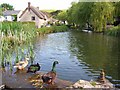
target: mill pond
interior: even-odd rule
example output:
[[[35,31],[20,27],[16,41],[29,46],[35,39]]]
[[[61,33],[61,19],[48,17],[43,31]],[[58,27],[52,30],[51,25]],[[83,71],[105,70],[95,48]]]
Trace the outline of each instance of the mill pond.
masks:
[[[45,35],[47,36],[39,37],[36,41],[34,50],[35,52],[35,58],[34,62],[39,62],[41,65],[41,71],[49,71],[51,68],[52,63],[54,60],[58,60],[60,64],[56,67],[56,70],[58,74],[58,78],[59,78],[75,82],[80,79],[89,80],[93,80],[97,78],[99,74],[100,69],[105,69],[106,77],[108,79],[113,83],[116,84],[120,84],[119,63],[120,51],[120,47],[117,47],[120,45],[119,38],[115,37],[108,36],[97,34],[89,33],[91,34],[86,33],[82,33],[79,31],[70,31],[68,32],[56,33]]]
[[[40,10],[39,7],[35,6],[29,1],[28,4],[24,10],[25,11],[19,10],[15,10],[14,6],[4,3],[0,5],[0,65],[0,77],[2,74],[2,83],[0,83],[0,89],[5,87],[12,88],[26,88],[24,87],[33,88],[42,88],[51,86],[56,88],[60,88],[56,86],[60,86],[62,88],[94,88],[115,88],[113,87],[120,88],[120,73],[119,75],[120,70],[119,66],[120,50],[120,8],[120,1],[116,2],[83,2],[79,1],[77,2],[72,2],[70,7],[66,10]]]
[[[35,57],[33,61],[33,63],[38,63],[41,65],[41,69],[40,72],[47,72],[51,70],[52,64],[56,59],[59,63],[56,67],[57,77],[61,79],[70,81],[75,82],[81,79],[82,80],[96,80],[99,75],[101,69],[103,69],[105,70],[106,78],[111,82],[116,85],[116,84],[119,85],[120,83],[119,66],[119,62],[118,62],[120,53],[120,49],[118,46],[120,45],[119,38],[117,37],[113,37],[100,34],[92,33],[85,33],[78,31],[74,30],[72,31],[64,32],[48,34],[46,35],[37,37],[34,44],[34,53]],[[13,67],[13,72],[14,74],[15,70]]]

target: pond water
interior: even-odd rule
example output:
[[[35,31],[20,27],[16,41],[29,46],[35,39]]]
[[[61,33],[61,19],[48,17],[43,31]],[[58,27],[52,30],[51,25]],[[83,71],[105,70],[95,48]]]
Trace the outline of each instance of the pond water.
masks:
[[[34,63],[38,63],[37,62],[41,64],[41,71],[45,71],[46,72],[51,70],[52,64],[55,60],[59,61],[59,63],[56,67],[57,75],[58,78],[67,80],[75,82],[78,80],[82,79],[89,80],[95,79],[98,77],[100,69],[104,69],[106,74],[106,78],[107,78],[112,82],[118,84],[120,84],[120,75],[119,73],[120,69],[119,64],[120,60],[120,47],[117,46],[120,46],[119,38],[107,36],[100,34],[96,34],[90,33],[92,34],[87,33],[83,33],[79,31],[68,31],[70,32],[55,33],[46,35],[42,37],[37,38],[36,40],[35,47],[34,52],[35,50],[35,58]]]

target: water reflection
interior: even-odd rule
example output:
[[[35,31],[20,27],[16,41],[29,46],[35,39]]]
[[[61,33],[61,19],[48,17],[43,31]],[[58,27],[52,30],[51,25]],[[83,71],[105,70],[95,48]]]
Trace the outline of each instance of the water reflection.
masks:
[[[72,38],[70,38],[71,46],[70,48],[73,54],[75,54],[78,58],[79,59],[89,64],[96,70],[103,68],[106,70],[106,74],[111,76],[116,79],[120,79],[120,76],[118,72],[119,71],[118,68],[119,70],[118,64],[118,60],[120,53],[119,48],[120,42],[118,42],[118,38],[114,37],[110,37],[98,34],[90,34],[74,32],[69,33],[71,34]],[[76,50],[77,47],[78,50]],[[75,49],[75,52],[74,50]]]
[[[120,47],[118,47],[120,44],[120,42],[118,42],[119,39],[115,37],[110,37],[98,34],[95,34],[81,33],[78,31],[72,31],[70,32],[58,33],[46,35],[47,36],[40,37],[36,40],[35,49],[36,58],[35,56],[35,62],[39,62],[41,65],[41,70],[44,71],[50,71],[52,66],[52,62],[57,59],[60,63],[56,68],[58,75],[59,78],[67,80],[74,81],[74,82],[80,79],[90,80],[96,78],[94,77],[98,76],[99,71],[101,68],[105,69],[105,71],[108,77],[111,77],[116,80],[120,80],[120,76],[118,72],[119,71],[119,65],[118,67],[119,62],[118,61],[120,57]]]

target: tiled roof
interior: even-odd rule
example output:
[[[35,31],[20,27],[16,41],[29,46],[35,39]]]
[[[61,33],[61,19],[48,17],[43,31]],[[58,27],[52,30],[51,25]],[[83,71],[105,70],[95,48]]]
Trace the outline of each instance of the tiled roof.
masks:
[[[17,15],[20,11],[21,10],[6,10],[8,11],[4,11],[3,14],[5,16],[13,15]]]
[[[30,6],[30,9],[41,19],[46,19],[45,14],[36,7]],[[28,7],[27,7],[20,16],[20,19],[26,11],[27,9],[28,11]]]

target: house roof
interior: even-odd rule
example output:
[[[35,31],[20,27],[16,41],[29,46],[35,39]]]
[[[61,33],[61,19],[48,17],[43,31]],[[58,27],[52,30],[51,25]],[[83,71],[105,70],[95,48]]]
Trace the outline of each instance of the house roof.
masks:
[[[20,11],[21,10],[6,10],[8,11],[4,11],[3,14],[5,16],[17,15]]]
[[[51,14],[45,11],[41,11],[42,13],[46,15],[46,16],[50,18],[51,16]]]
[[[23,16],[26,11],[30,9],[31,10],[41,19],[45,19],[46,20],[47,15],[46,15],[36,7],[32,6],[28,7],[27,7],[20,16],[20,18]],[[46,16],[46,17],[45,18],[45,16]]]

